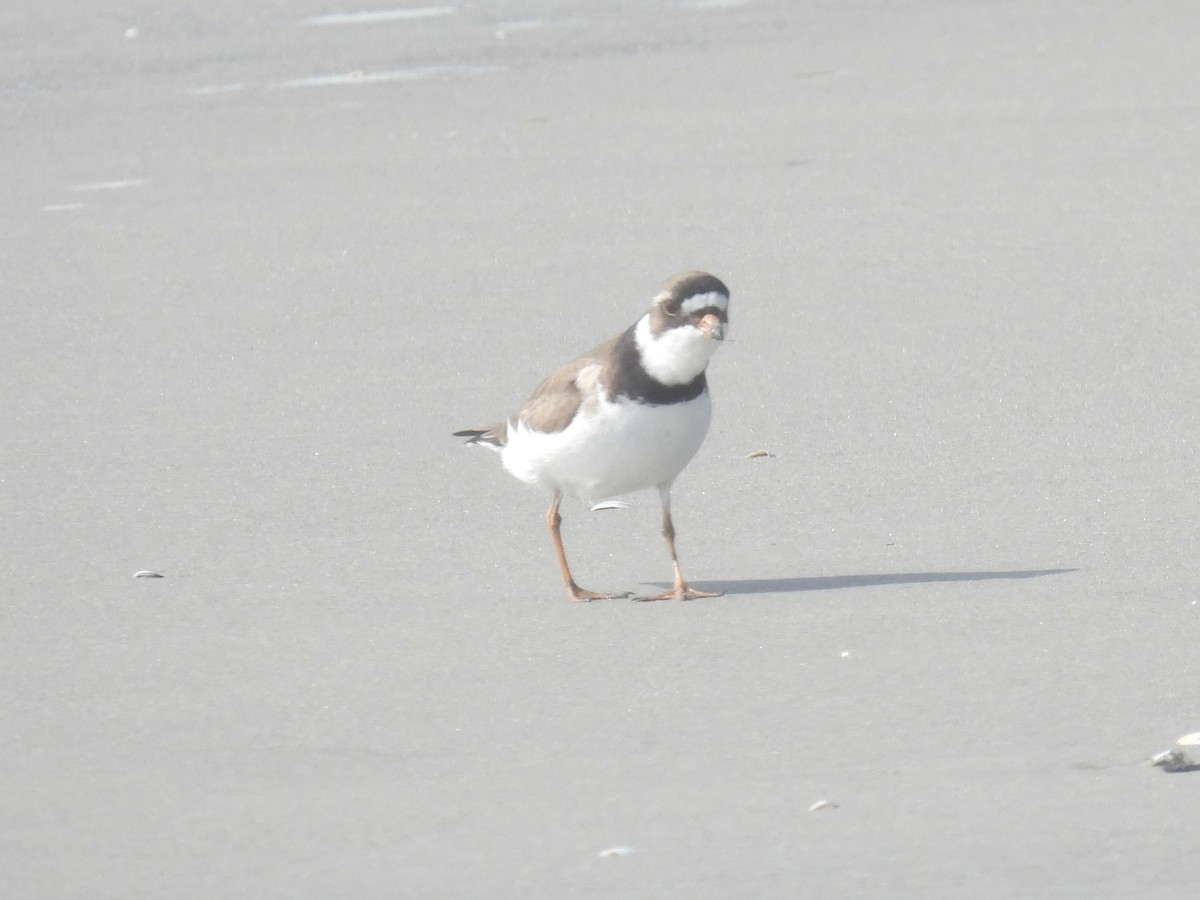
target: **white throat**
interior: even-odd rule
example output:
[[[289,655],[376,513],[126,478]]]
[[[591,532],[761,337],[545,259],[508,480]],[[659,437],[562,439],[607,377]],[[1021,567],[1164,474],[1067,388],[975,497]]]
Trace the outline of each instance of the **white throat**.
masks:
[[[648,313],[635,326],[635,342],[640,354],[641,362],[647,373],[661,383],[668,386],[687,384],[703,372],[720,343],[693,326],[683,325],[668,329],[656,336],[651,332]]]

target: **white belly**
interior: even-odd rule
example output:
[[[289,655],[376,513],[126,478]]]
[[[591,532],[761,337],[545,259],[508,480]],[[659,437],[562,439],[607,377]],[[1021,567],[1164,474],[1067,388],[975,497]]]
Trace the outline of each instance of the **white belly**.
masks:
[[[711,419],[711,401],[707,391],[689,401],[657,407],[623,400],[612,403],[602,400],[591,410],[581,410],[565,431],[549,434],[528,430],[511,423],[502,456],[504,467],[521,481],[576,494],[591,502],[671,482],[690,461],[703,442]]]

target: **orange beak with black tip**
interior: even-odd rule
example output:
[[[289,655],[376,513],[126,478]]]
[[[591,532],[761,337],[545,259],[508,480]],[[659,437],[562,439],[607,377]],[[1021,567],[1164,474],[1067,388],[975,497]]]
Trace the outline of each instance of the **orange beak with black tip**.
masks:
[[[701,318],[697,325],[702,332],[714,340],[721,341],[725,340],[726,324],[714,313],[708,313]]]

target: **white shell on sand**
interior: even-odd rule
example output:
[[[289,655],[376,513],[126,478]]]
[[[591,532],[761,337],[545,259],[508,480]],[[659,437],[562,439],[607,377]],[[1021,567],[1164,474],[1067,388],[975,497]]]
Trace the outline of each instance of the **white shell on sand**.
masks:
[[[615,846],[599,851],[597,855],[601,858],[605,858],[629,855],[634,852],[632,848],[625,846]]]
[[[1170,772],[1188,771],[1200,769],[1200,731],[1183,736],[1177,740],[1172,748],[1157,755],[1150,760],[1153,765],[1161,767]]]

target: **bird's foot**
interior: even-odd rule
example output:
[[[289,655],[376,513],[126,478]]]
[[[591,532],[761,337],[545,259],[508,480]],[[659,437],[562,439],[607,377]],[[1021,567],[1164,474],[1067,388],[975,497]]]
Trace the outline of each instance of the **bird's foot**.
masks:
[[[590,602],[594,600],[623,599],[629,598],[634,595],[630,592],[608,593],[595,592],[578,587],[577,585],[572,584],[568,586],[568,593],[572,602]]]
[[[689,587],[685,584],[679,584],[669,591],[654,596],[638,596],[631,598],[638,602],[646,602],[662,600],[679,600],[683,601],[704,598],[718,597],[724,595],[725,591],[705,591]]]

